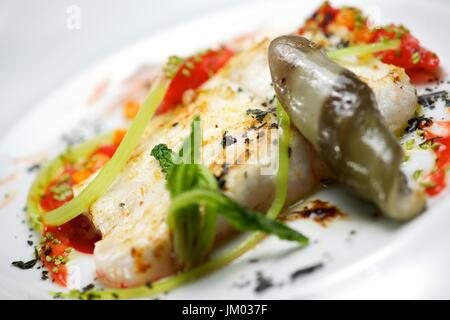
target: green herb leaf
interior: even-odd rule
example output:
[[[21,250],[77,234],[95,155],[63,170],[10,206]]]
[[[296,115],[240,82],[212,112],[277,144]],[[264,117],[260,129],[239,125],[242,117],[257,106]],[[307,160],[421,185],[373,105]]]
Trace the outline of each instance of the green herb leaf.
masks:
[[[262,122],[267,114],[270,112],[259,109],[249,109],[246,111],[247,115],[250,115],[259,122]]]
[[[417,51],[416,51],[412,54],[411,59],[413,64],[416,64],[420,62],[421,57],[419,52]]]
[[[174,155],[173,151],[164,144],[159,144],[153,148],[151,152],[151,155],[158,160],[162,170],[167,176],[173,167],[174,163]]]
[[[163,66],[163,70],[165,74],[165,75],[168,79],[172,79],[177,73],[178,71],[182,66],[184,62],[184,59],[178,56],[173,55],[169,57],[167,63]]]
[[[278,236],[280,239],[296,241],[304,245],[308,242],[306,237],[282,223],[268,218],[262,214],[254,210],[241,206],[222,193],[204,189],[197,188],[180,195],[173,199],[171,211],[175,211],[185,207],[197,204],[207,204],[214,208],[222,215],[237,229],[241,231],[259,231]]]

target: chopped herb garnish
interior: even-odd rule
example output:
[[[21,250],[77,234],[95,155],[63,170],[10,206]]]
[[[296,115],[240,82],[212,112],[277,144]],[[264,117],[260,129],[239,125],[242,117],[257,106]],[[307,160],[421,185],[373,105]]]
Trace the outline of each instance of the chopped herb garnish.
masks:
[[[38,259],[36,258],[26,262],[20,261],[16,261],[12,262],[12,265],[20,269],[25,270],[30,269],[34,267],[38,261]]]
[[[191,74],[189,70],[185,68],[183,69],[182,69],[181,73],[186,77],[190,77]]]
[[[272,279],[268,278],[269,277],[264,276],[262,272],[257,272],[256,278],[257,282],[257,286],[255,288],[255,292],[259,293],[264,291],[274,286],[273,285]]]
[[[162,172],[166,174],[168,174],[172,168],[174,164],[174,155],[173,151],[164,144],[160,144],[158,145],[157,145],[152,149],[151,154],[154,158],[158,160],[161,167]]]
[[[291,280],[294,280],[301,276],[303,276],[309,274],[310,274],[323,267],[323,263],[318,263],[318,264],[308,267],[300,269],[296,271],[291,274]]]
[[[441,144],[437,142],[433,142],[430,147],[434,150],[435,149],[439,148],[441,145]]]
[[[188,61],[185,63],[186,68],[190,69],[191,71],[194,67],[194,64],[192,62]]]
[[[422,174],[422,170],[418,170],[414,171],[413,175],[413,179],[417,181],[420,177]]]
[[[421,56],[420,58],[420,53],[417,51],[413,53],[411,57],[413,65],[414,64],[416,64],[420,62]]]
[[[420,182],[420,185],[425,188],[432,188],[436,186],[436,184],[432,181],[424,181]]]
[[[95,288],[95,285],[91,283],[92,284],[89,284],[84,287],[83,287],[81,291],[84,293],[92,290]]]
[[[405,146],[406,150],[411,150],[413,149],[415,145],[415,140],[413,139],[409,139],[411,140],[406,141]]]
[[[45,281],[46,280],[48,280],[49,276],[48,278],[48,274],[49,272],[45,270],[43,270],[41,274],[41,279]]]
[[[421,128],[430,126],[433,122],[431,119],[426,117],[422,115],[422,116],[415,117],[409,120],[408,121],[408,125],[405,129],[405,132],[410,133],[415,131],[416,130]]]
[[[249,109],[246,111],[247,115],[250,115],[259,122],[262,122],[267,114],[270,112],[258,109]]]
[[[443,100],[445,103],[446,107],[450,107],[450,100],[448,96],[448,92],[446,91],[437,91],[439,92],[434,92],[429,94],[418,96],[418,100],[421,105],[426,108],[434,109],[435,105],[435,103],[439,100]]]
[[[37,171],[41,169],[41,164],[35,164],[31,166],[26,170],[31,173],[32,172]]]
[[[176,74],[182,65],[184,61],[185,60],[177,56],[170,56],[167,63],[165,64],[163,68],[165,75],[168,79],[172,79]]]

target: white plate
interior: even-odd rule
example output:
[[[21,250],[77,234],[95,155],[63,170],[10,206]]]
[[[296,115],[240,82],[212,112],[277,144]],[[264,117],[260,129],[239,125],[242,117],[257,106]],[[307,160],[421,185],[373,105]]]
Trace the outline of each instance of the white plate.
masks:
[[[293,226],[300,229],[312,239],[313,244],[301,250],[294,244],[270,238],[253,251],[231,265],[209,276],[163,296],[170,299],[325,298],[450,298],[450,278],[447,273],[450,262],[450,233],[446,230],[450,224],[450,199],[442,194],[424,215],[403,225],[371,216],[372,207],[353,198],[338,188],[333,188],[312,197],[328,200],[350,215],[348,219],[334,221],[326,229],[308,220],[294,222]],[[120,122],[114,113],[102,121],[96,121],[121,91],[123,80],[144,63],[162,63],[169,54],[188,54],[205,47],[209,47],[243,33],[273,27],[279,30],[293,30],[312,12],[319,2],[289,1],[262,2],[221,12],[166,31],[144,40],[105,60],[100,62],[54,91],[10,130],[0,143],[0,240],[2,244],[0,255],[0,298],[49,298],[48,291],[60,289],[48,281],[41,281],[39,270],[24,271],[11,267],[12,260],[25,260],[32,257],[32,248],[26,244],[30,234],[23,210],[28,189],[35,173],[27,173],[27,168],[40,159],[53,156],[65,148],[60,136],[82,126],[87,137],[94,133],[92,128],[99,124],[102,131],[118,126]],[[333,1],[334,5],[355,4],[375,14],[381,22],[404,23],[425,45],[438,53],[444,70],[449,70],[447,32],[450,28],[450,7],[438,2],[395,1],[391,0],[362,5],[354,1]],[[81,256],[73,260],[73,266],[81,266],[80,283],[74,282],[75,287],[85,285],[94,275],[93,263],[89,257]],[[91,93],[106,79],[110,79],[106,94],[95,106],[88,103]],[[261,293],[255,293],[257,271],[261,271],[265,277],[272,279],[273,287]],[[294,271],[323,262],[325,267],[291,282],[290,276]],[[257,257],[260,261],[256,263],[249,262]]]

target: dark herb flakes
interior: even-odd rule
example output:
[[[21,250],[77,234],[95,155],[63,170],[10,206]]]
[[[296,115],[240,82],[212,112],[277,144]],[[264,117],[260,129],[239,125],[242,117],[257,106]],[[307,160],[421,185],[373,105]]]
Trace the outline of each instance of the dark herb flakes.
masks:
[[[44,281],[48,280],[49,278],[48,276],[49,272],[45,270],[43,270],[41,274],[41,279]]]
[[[85,293],[94,289],[95,287],[95,285],[91,283],[92,284],[89,284],[82,288],[81,292]]]
[[[252,117],[259,122],[262,122],[267,114],[270,112],[258,109],[249,109],[246,111],[247,115],[253,116]],[[267,107],[267,104],[266,105]]]
[[[226,185],[226,181],[225,178],[228,172],[229,166],[229,165],[225,163],[225,164],[222,165],[222,169],[220,174],[217,176],[215,176],[216,180],[217,180],[219,189],[224,190]]]
[[[33,268],[37,263],[38,261],[38,259],[36,258],[26,262],[22,261],[16,261],[12,262],[12,266],[14,266],[20,269],[25,270]]]
[[[269,104],[271,104],[275,101],[276,97],[276,95],[274,95],[271,99],[270,101],[269,99]]]
[[[231,286],[238,289],[242,289],[247,287],[250,286],[251,282],[249,281],[244,281],[246,282],[239,283],[235,283]]]
[[[418,116],[420,117],[415,117],[411,119],[408,120],[408,125],[405,129],[405,132],[409,133],[413,132],[418,129],[432,125],[433,121],[429,118],[427,118],[423,116]]]
[[[30,172],[39,171],[41,168],[41,164],[37,164],[39,163],[35,164],[27,168],[27,172],[32,173]]]
[[[291,274],[291,280],[295,280],[299,277],[310,274],[320,269],[324,266],[323,263],[318,263],[318,264],[304,268],[299,269],[295,271]]]
[[[262,128],[267,125],[267,122],[262,122],[261,124],[255,127],[253,126],[249,128],[253,130],[258,130]],[[258,135],[257,138],[260,138]]]
[[[435,92],[428,94],[422,95],[418,97],[418,100],[421,105],[426,108],[434,109],[435,108],[435,104],[438,100],[442,100],[446,102],[445,103],[446,107],[450,107],[450,100],[448,96],[448,92],[446,91],[437,91],[439,92]]]
[[[222,147],[225,148],[237,142],[237,140],[236,138],[232,136],[227,134],[227,132],[225,132],[222,139]]]
[[[260,293],[272,287],[273,287],[273,282],[271,278],[267,278],[267,277],[263,275],[263,273],[259,271],[256,275],[256,282],[257,280],[256,286],[254,290],[256,293]]]

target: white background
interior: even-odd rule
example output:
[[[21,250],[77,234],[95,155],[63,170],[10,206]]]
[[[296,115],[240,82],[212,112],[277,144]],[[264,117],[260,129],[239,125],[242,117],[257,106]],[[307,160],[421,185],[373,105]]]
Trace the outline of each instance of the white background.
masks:
[[[73,75],[93,64],[97,60],[106,57],[132,43],[163,29],[227,7],[239,5],[244,0],[129,0],[125,1],[113,0],[42,0],[36,1],[14,0],[0,0],[0,137],[25,112],[38,100],[42,98],[53,89]],[[78,5],[81,10],[81,30],[70,30],[65,26],[68,17],[67,8],[71,5]]]

